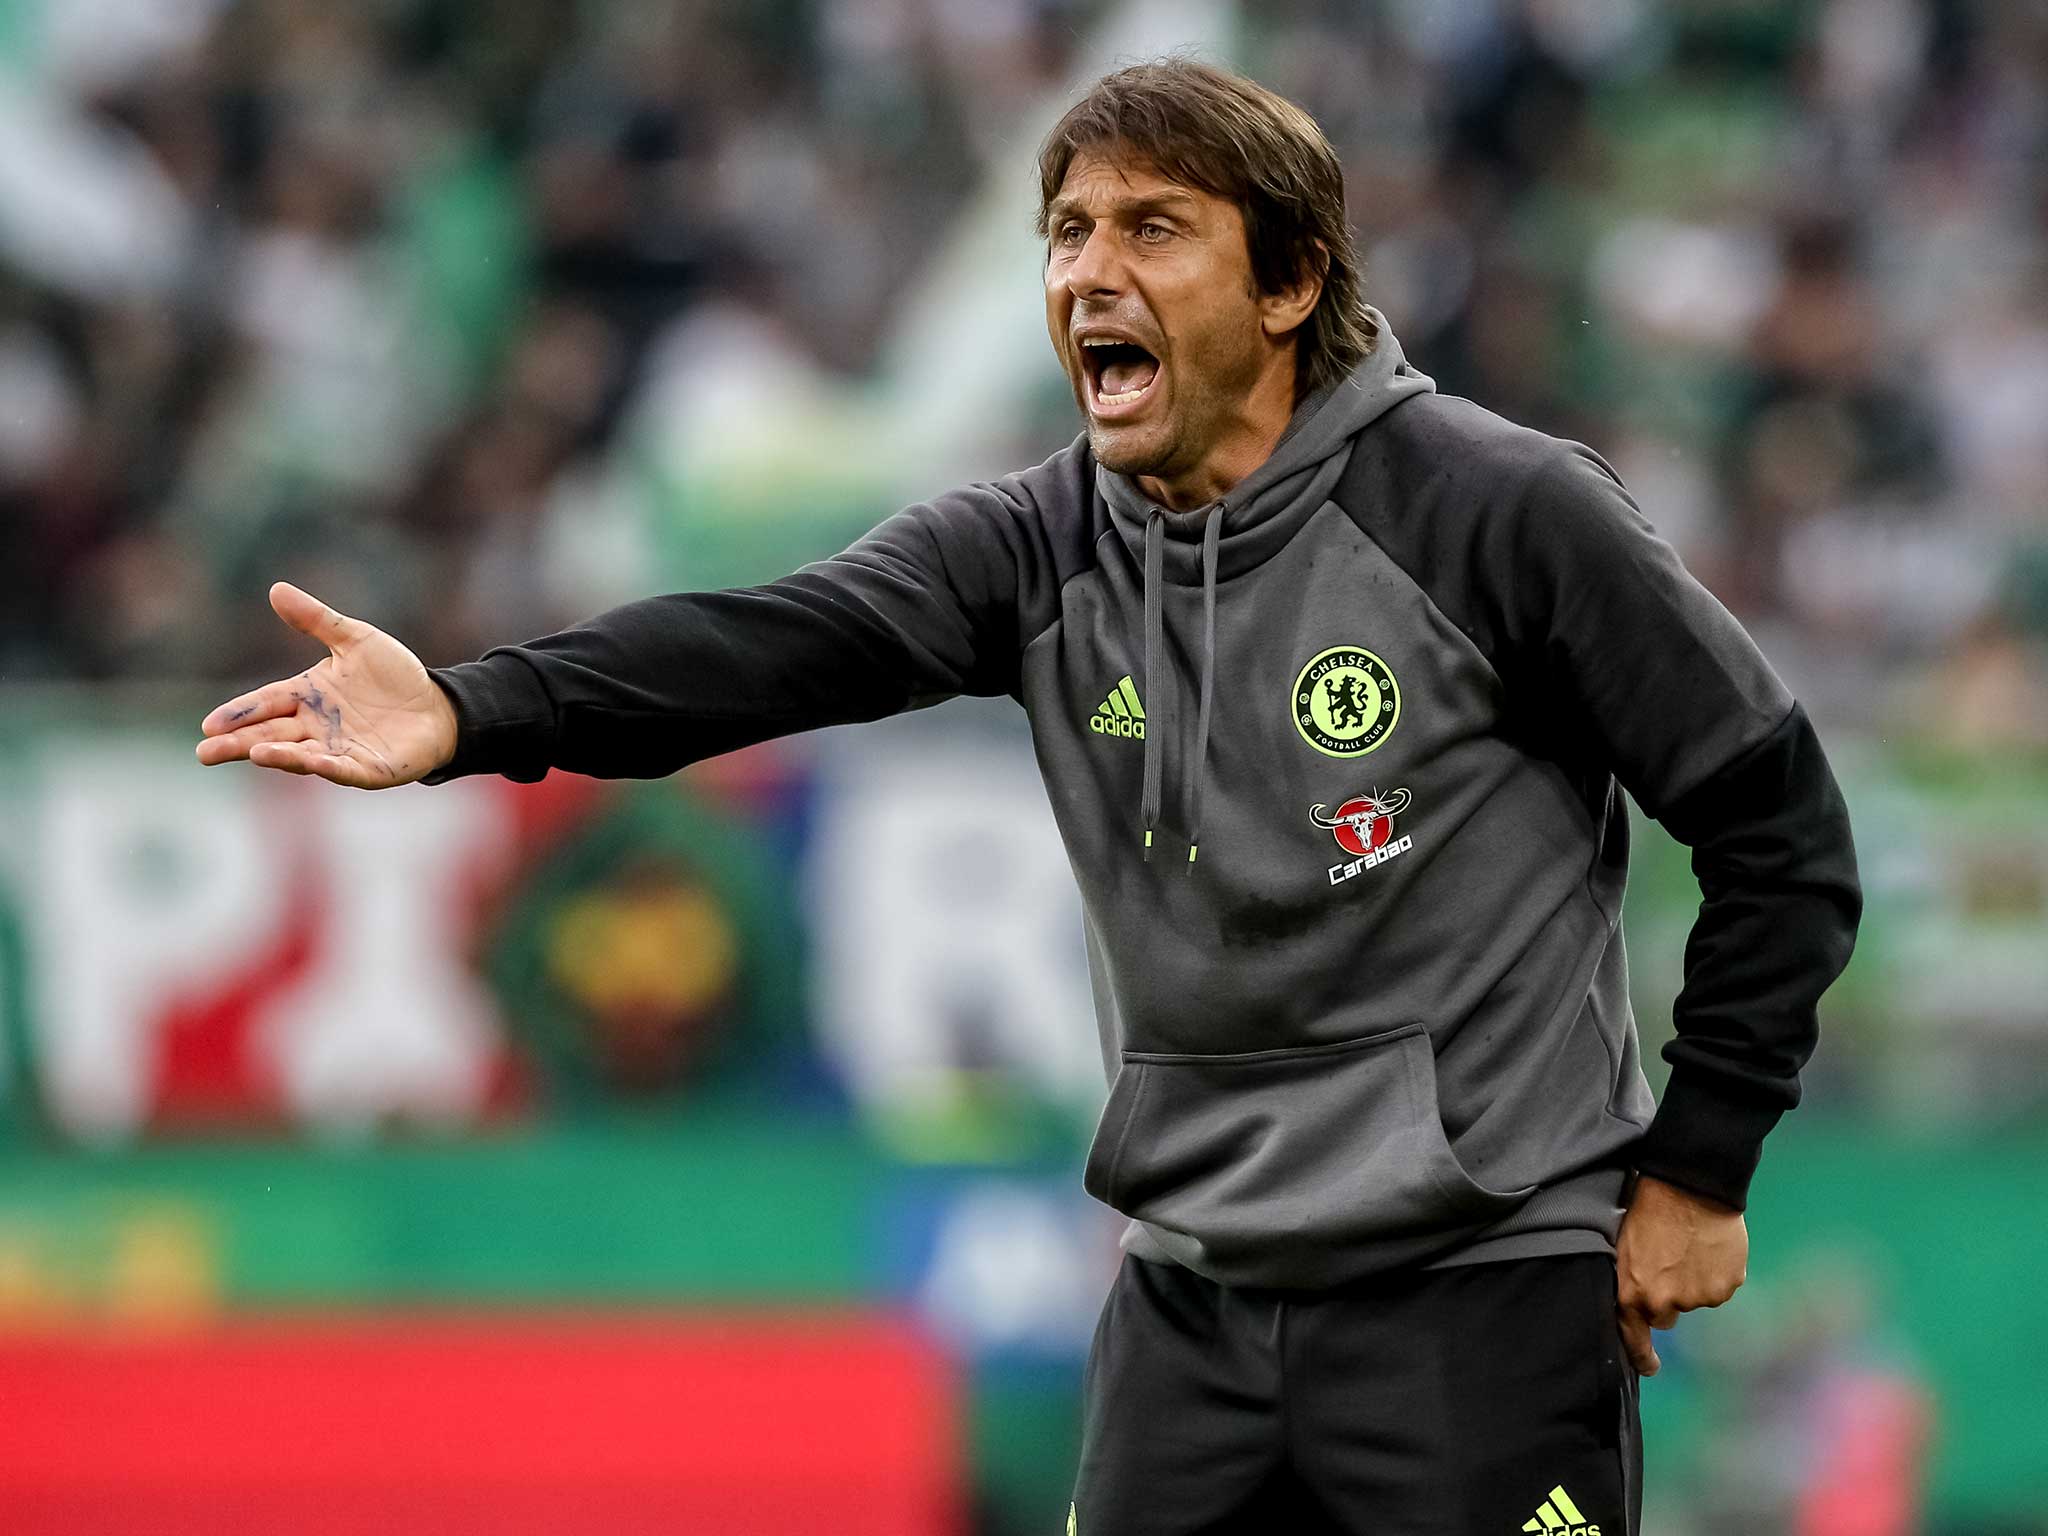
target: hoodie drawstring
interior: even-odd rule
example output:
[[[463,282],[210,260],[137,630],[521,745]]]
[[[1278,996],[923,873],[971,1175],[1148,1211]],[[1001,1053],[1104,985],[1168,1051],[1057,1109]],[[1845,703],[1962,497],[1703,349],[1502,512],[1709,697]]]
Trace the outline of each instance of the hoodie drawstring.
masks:
[[[1145,691],[1153,702],[1153,729],[1147,731],[1144,748],[1142,811],[1145,859],[1149,861],[1161,812],[1163,768],[1160,725],[1178,718],[1176,709],[1161,710],[1168,691],[1164,666],[1163,543],[1166,514],[1155,506],[1148,514],[1145,534],[1144,596]],[[1216,584],[1224,504],[1220,501],[1211,511],[1205,524],[1202,547],[1203,639],[1200,662],[1197,738],[1188,798],[1189,866],[1190,872],[1198,854],[1214,686]]]
[[[1160,756],[1160,727],[1171,715],[1160,710],[1164,692],[1162,595],[1164,512],[1155,507],[1149,513],[1146,525],[1144,561],[1144,601],[1145,691],[1153,700],[1153,728],[1146,732],[1143,760],[1142,814],[1144,833],[1144,858],[1149,861],[1161,807],[1162,764]]]
[[[1204,530],[1202,557],[1204,625],[1200,666],[1198,728],[1189,801],[1189,861],[1190,871],[1196,858],[1200,838],[1214,679],[1216,586],[1221,526],[1226,506],[1220,501],[1211,511]]]

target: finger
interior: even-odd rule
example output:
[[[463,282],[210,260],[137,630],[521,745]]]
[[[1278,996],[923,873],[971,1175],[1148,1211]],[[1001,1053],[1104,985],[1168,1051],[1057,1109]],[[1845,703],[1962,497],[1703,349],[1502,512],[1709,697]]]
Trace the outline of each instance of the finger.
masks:
[[[269,590],[269,600],[274,610],[287,624],[330,648],[337,649],[359,636],[366,627],[361,621],[344,615],[290,583],[278,581]]]
[[[1640,1313],[1625,1309],[1618,1313],[1619,1327],[1625,1349],[1634,1368],[1640,1376],[1653,1376],[1658,1373],[1661,1363],[1655,1351],[1648,1321]]]
[[[254,765],[299,775],[319,777],[338,784],[365,789],[379,787],[386,781],[375,778],[360,764],[350,758],[321,751],[309,743],[272,742],[258,744],[250,749],[249,760]]]
[[[309,739],[310,734],[303,720],[296,715],[278,717],[203,740],[196,748],[200,763],[209,766],[248,758],[252,747],[265,742],[295,742]]]
[[[274,682],[221,704],[206,716],[201,725],[202,733],[211,736],[294,712],[301,701],[305,684],[302,676]]]

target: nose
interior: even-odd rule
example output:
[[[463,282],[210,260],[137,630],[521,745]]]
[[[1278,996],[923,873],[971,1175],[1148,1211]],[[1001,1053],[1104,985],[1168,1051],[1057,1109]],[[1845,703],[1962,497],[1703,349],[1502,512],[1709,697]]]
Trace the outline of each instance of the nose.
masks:
[[[1122,291],[1124,278],[1118,245],[1114,232],[1104,220],[1091,230],[1082,248],[1067,267],[1064,282],[1076,299],[1112,297]]]

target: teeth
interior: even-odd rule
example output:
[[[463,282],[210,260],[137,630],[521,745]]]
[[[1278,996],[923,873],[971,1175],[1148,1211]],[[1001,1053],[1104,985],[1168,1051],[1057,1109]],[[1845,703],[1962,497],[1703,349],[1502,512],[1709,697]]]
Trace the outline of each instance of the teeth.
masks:
[[[1118,393],[1101,391],[1098,380],[1096,400],[1102,405],[1113,407],[1134,402],[1148,391],[1153,380],[1149,380],[1144,385]],[[1096,349],[1129,345],[1136,346],[1120,337],[1105,336],[1093,336],[1080,339],[1080,346],[1085,349]]]

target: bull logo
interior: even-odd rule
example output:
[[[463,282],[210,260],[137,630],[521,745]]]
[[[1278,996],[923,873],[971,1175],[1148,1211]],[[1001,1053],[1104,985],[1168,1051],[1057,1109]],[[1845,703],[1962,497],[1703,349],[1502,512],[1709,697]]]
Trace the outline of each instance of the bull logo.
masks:
[[[1312,807],[1308,817],[1313,824],[1330,831],[1340,847],[1354,856],[1365,856],[1386,845],[1392,835],[1392,818],[1405,810],[1411,802],[1410,792],[1404,787],[1383,795],[1376,790],[1372,795],[1354,796],[1343,802],[1332,815],[1322,803]]]

